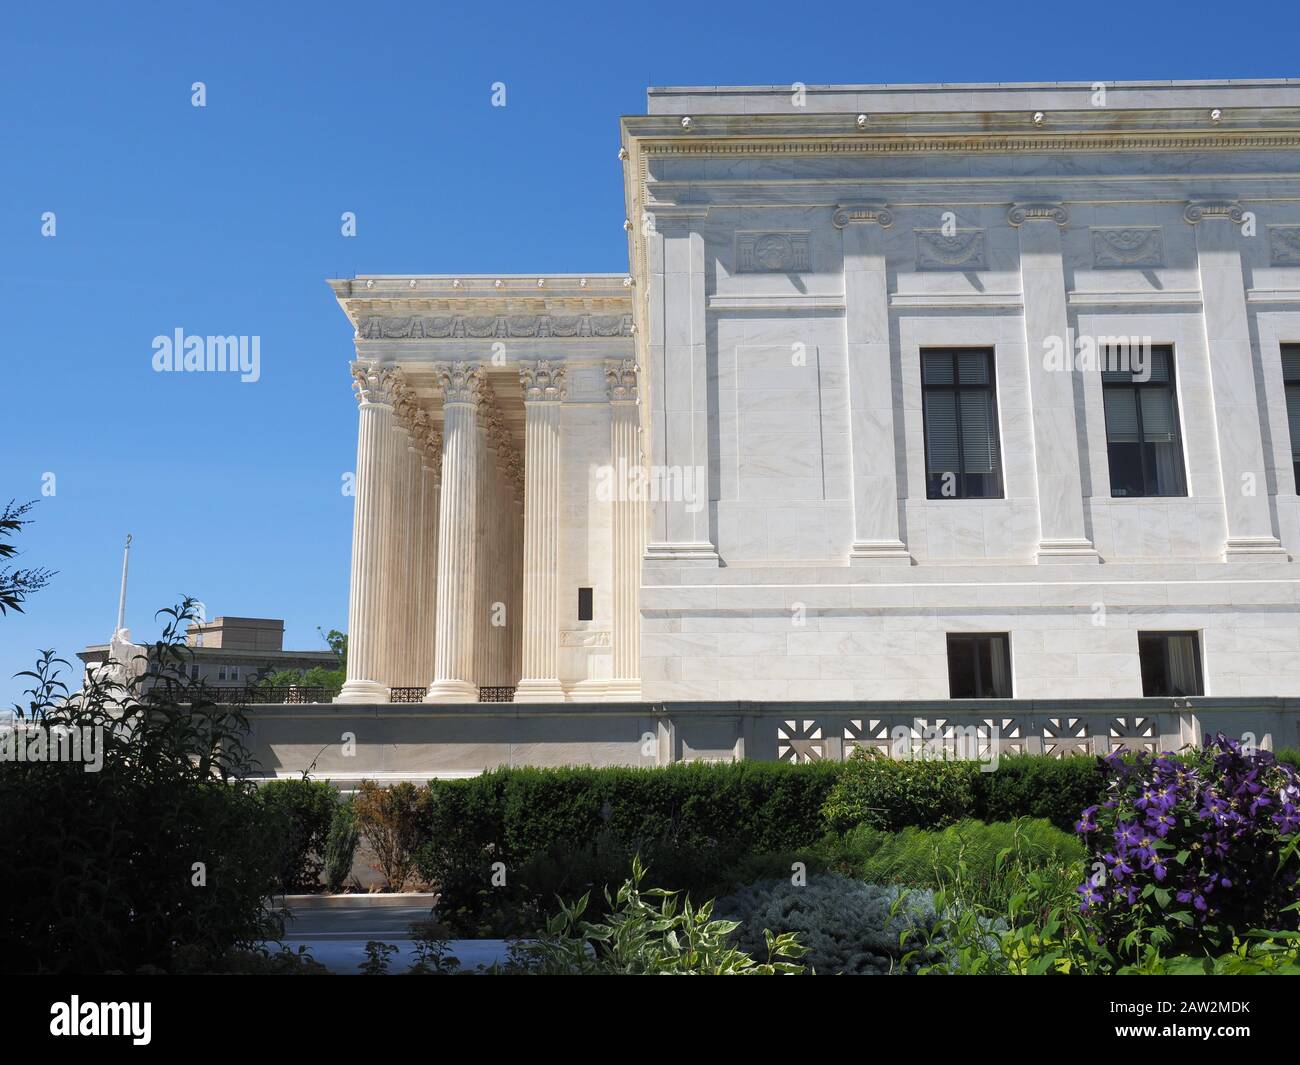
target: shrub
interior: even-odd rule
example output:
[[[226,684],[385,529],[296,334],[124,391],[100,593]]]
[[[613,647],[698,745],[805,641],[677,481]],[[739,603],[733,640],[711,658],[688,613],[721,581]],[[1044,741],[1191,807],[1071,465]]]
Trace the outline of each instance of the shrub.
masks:
[[[713,902],[706,902],[696,910],[687,898],[679,904],[677,892],[639,887],[645,871],[639,860],[633,860],[631,876],[613,898],[606,898],[608,918],[596,924],[582,919],[590,899],[585,895],[572,905],[563,903],[536,943],[522,954],[527,971],[541,975],[798,975],[804,970],[795,960],[806,952],[793,934],[764,931],[761,950],[746,952],[728,943],[737,923],[713,919]],[[752,953],[758,953],[766,961],[756,962]]]
[[[972,813],[975,803],[974,778],[979,775],[979,764],[972,761],[904,760],[890,759],[879,752],[859,748],[845,764],[823,807],[823,813],[830,826],[840,832],[862,825],[888,831],[896,831],[911,825],[938,827],[955,821]]]
[[[378,861],[377,869],[384,878],[386,891],[402,891],[415,866],[414,852],[419,840],[419,821],[418,810],[420,793],[412,783],[404,782],[385,787],[371,781],[362,781],[352,803],[358,831],[367,842]]]
[[[1082,908],[1120,959],[1139,960],[1152,950],[1166,953],[1218,954],[1232,949],[1234,939],[1257,929],[1288,931],[1297,929],[1297,886],[1300,876],[1300,776],[1267,751],[1248,752],[1220,733],[1213,742],[1178,759],[1168,754],[1107,757],[1109,781],[1104,802],[1084,810],[1077,827],[1090,846],[1096,874],[1080,887]]]
[[[820,975],[879,975],[914,972],[924,963],[941,958],[941,941],[931,933],[939,920],[934,903],[934,893],[926,890],[906,891],[896,886],[875,885],[833,874],[808,877],[806,884],[796,886],[789,878],[760,882],[717,902],[718,915],[739,922],[736,943],[743,950],[755,950],[763,939],[763,928],[778,927],[791,931],[807,950],[806,963]],[[905,934],[914,935],[923,932],[929,943],[921,947],[905,947],[901,942]]]
[[[1004,909],[1012,893],[1020,886],[1020,872],[1028,868],[1049,868],[1061,873],[1062,897],[1068,897],[1069,884],[1082,876],[1084,849],[1076,838],[1043,820],[1024,819],[990,824],[967,819],[937,831],[910,827],[882,840],[878,850],[855,872],[867,882],[933,888],[949,887],[951,894],[966,904],[976,903]]]
[[[647,886],[675,886],[702,900],[719,881],[726,867],[751,853],[800,846],[823,835],[820,809],[840,767],[749,762],[733,764],[687,764],[658,769],[504,769],[470,779],[431,782],[423,796],[419,873],[440,891],[439,913],[457,930],[469,932],[531,933],[555,896],[593,892],[593,910],[601,909],[603,887],[623,881],[631,858],[639,853],[649,868]],[[494,884],[492,866],[499,861],[506,867],[506,885]]]
[[[163,613],[169,618],[161,638],[145,650],[150,688],[105,676],[89,678],[84,690],[67,696],[53,652],[45,652],[32,672],[28,706],[18,711],[27,724],[102,731],[102,765],[97,773],[73,762],[0,761],[0,809],[4,809],[5,829],[0,835],[0,970],[88,973],[169,969],[179,948],[212,960],[280,936],[283,925],[266,903],[279,885],[280,836],[247,775],[254,770],[243,742],[249,727],[241,707],[214,704],[201,682],[189,680],[189,652],[184,643],[193,604],[189,600]]]
[[[976,804],[970,815],[988,822],[1009,821],[1019,817],[1044,818],[1063,831],[1072,831],[1081,810],[1100,801],[1105,782],[1105,772],[1098,758],[1078,755],[1058,759],[1039,755],[1014,755],[999,758],[996,769],[978,774],[974,781]]]
[[[264,806],[281,824],[283,847],[280,868],[281,890],[285,893],[311,892],[319,890],[328,833],[338,802],[338,791],[330,782],[302,779],[288,779],[268,782],[261,789],[259,795]]]
[[[359,839],[359,834],[354,807],[350,801],[336,802],[328,831],[323,856],[323,872],[328,891],[337,892],[343,888],[351,872]]]

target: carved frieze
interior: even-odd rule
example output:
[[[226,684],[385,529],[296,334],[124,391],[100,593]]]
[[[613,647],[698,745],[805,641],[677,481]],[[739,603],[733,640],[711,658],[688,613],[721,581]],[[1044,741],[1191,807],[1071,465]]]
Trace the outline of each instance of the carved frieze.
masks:
[[[1163,229],[1157,227],[1133,227],[1095,228],[1091,229],[1094,266],[1098,268],[1155,267],[1164,265]]]
[[[561,646],[573,648],[610,648],[612,644],[612,637],[610,632],[606,630],[561,630],[560,635]]]
[[[738,273],[753,272],[800,272],[811,270],[809,236],[807,231],[741,231],[736,233],[736,264]]]
[[[1272,265],[1300,265],[1300,226],[1271,226],[1268,228],[1271,260]]]
[[[363,340],[414,339],[453,339],[622,337],[632,335],[632,316],[628,314],[603,314],[590,313],[575,315],[536,314],[532,315],[366,316],[358,322],[357,337]]]
[[[919,229],[914,230],[917,244],[916,263],[919,270],[947,269],[974,270],[987,268],[985,231],[981,229],[958,230],[946,235],[942,229]]]

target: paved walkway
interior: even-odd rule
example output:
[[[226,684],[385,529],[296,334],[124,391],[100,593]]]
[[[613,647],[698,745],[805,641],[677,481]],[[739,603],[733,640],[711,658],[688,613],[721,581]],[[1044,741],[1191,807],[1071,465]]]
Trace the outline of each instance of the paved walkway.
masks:
[[[409,934],[409,925],[428,919],[434,899],[432,894],[410,893],[404,894],[306,895],[286,897],[283,901],[292,914],[287,923],[283,943],[294,951],[305,944],[315,959],[334,973],[357,974],[366,960],[365,947],[369,940],[378,940],[398,947],[400,953],[390,956],[389,971],[395,974],[403,973],[416,959],[414,943]],[[462,970],[491,965],[494,961],[506,962],[507,942],[497,939],[451,940],[451,953],[460,961]]]

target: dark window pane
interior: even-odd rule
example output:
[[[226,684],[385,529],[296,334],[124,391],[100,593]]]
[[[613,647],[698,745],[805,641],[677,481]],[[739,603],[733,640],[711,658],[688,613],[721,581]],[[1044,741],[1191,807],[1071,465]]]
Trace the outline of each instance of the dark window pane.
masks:
[[[1182,496],[1187,492],[1177,406],[1172,351],[1166,347],[1149,351],[1150,379],[1145,381],[1135,374],[1103,373],[1103,403],[1107,435],[1112,497]]]
[[[949,635],[947,639],[950,686],[950,698],[1011,698],[1011,676],[1009,654],[1009,637],[1005,634]]]
[[[589,621],[593,619],[593,589],[589,587],[578,588],[578,620],[583,621]]]
[[[1139,633],[1139,651],[1144,697],[1165,697],[1198,696],[1204,694],[1199,653],[1199,639],[1196,633],[1177,632],[1173,633]]]
[[[992,353],[984,350],[922,351],[923,419],[925,432],[927,493],[928,498],[1001,498],[1002,487]]]

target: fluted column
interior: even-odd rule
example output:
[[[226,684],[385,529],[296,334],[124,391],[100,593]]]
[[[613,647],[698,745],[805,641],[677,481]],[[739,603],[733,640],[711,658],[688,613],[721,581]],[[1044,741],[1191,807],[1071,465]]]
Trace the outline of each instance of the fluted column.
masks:
[[[388,523],[388,497],[392,491],[386,465],[393,431],[393,390],[400,377],[394,370],[360,362],[352,367],[359,404],[358,447],[354,484],[354,523],[349,598],[347,680],[335,701],[345,703],[388,702],[388,694],[380,659],[385,586],[383,576],[392,531]]]
[[[488,685],[492,602],[493,560],[491,547],[492,531],[495,521],[495,511],[492,487],[494,458],[488,425],[494,414],[491,394],[485,382],[478,394],[476,417],[476,433],[478,460],[476,467],[476,526],[477,531],[475,579],[473,597],[473,631],[472,678],[476,688]]]
[[[525,465],[523,673],[514,697],[517,702],[562,701],[564,694],[558,678],[559,607],[558,591],[559,537],[560,422],[566,372],[561,364],[539,361],[520,364],[526,414]]]
[[[605,372],[611,411],[611,462],[616,490],[611,501],[612,621],[613,662],[609,698],[634,700],[640,698],[639,600],[642,530],[644,523],[643,503],[639,494],[626,491],[632,480],[631,473],[640,463],[637,365],[633,359],[606,360]]]
[[[426,426],[423,441],[421,471],[422,475],[421,538],[423,542],[422,562],[419,580],[419,608],[415,631],[417,641],[416,662],[416,682],[427,687],[434,677],[437,604],[436,598],[437,580],[442,436],[434,428]]]
[[[438,553],[436,643],[434,678],[426,698],[432,702],[476,702],[478,693],[473,674],[474,603],[476,560],[477,497],[479,453],[476,406],[482,387],[482,369],[474,363],[436,363],[434,368],[444,394],[444,418]]]
[[[399,557],[396,568],[398,586],[397,609],[395,613],[396,641],[391,685],[405,688],[419,682],[416,666],[419,575],[423,552],[421,529],[423,493],[422,489],[423,435],[427,430],[427,416],[419,407],[413,392],[409,390],[396,408],[404,437],[405,450],[401,458],[399,489],[398,533]]]

